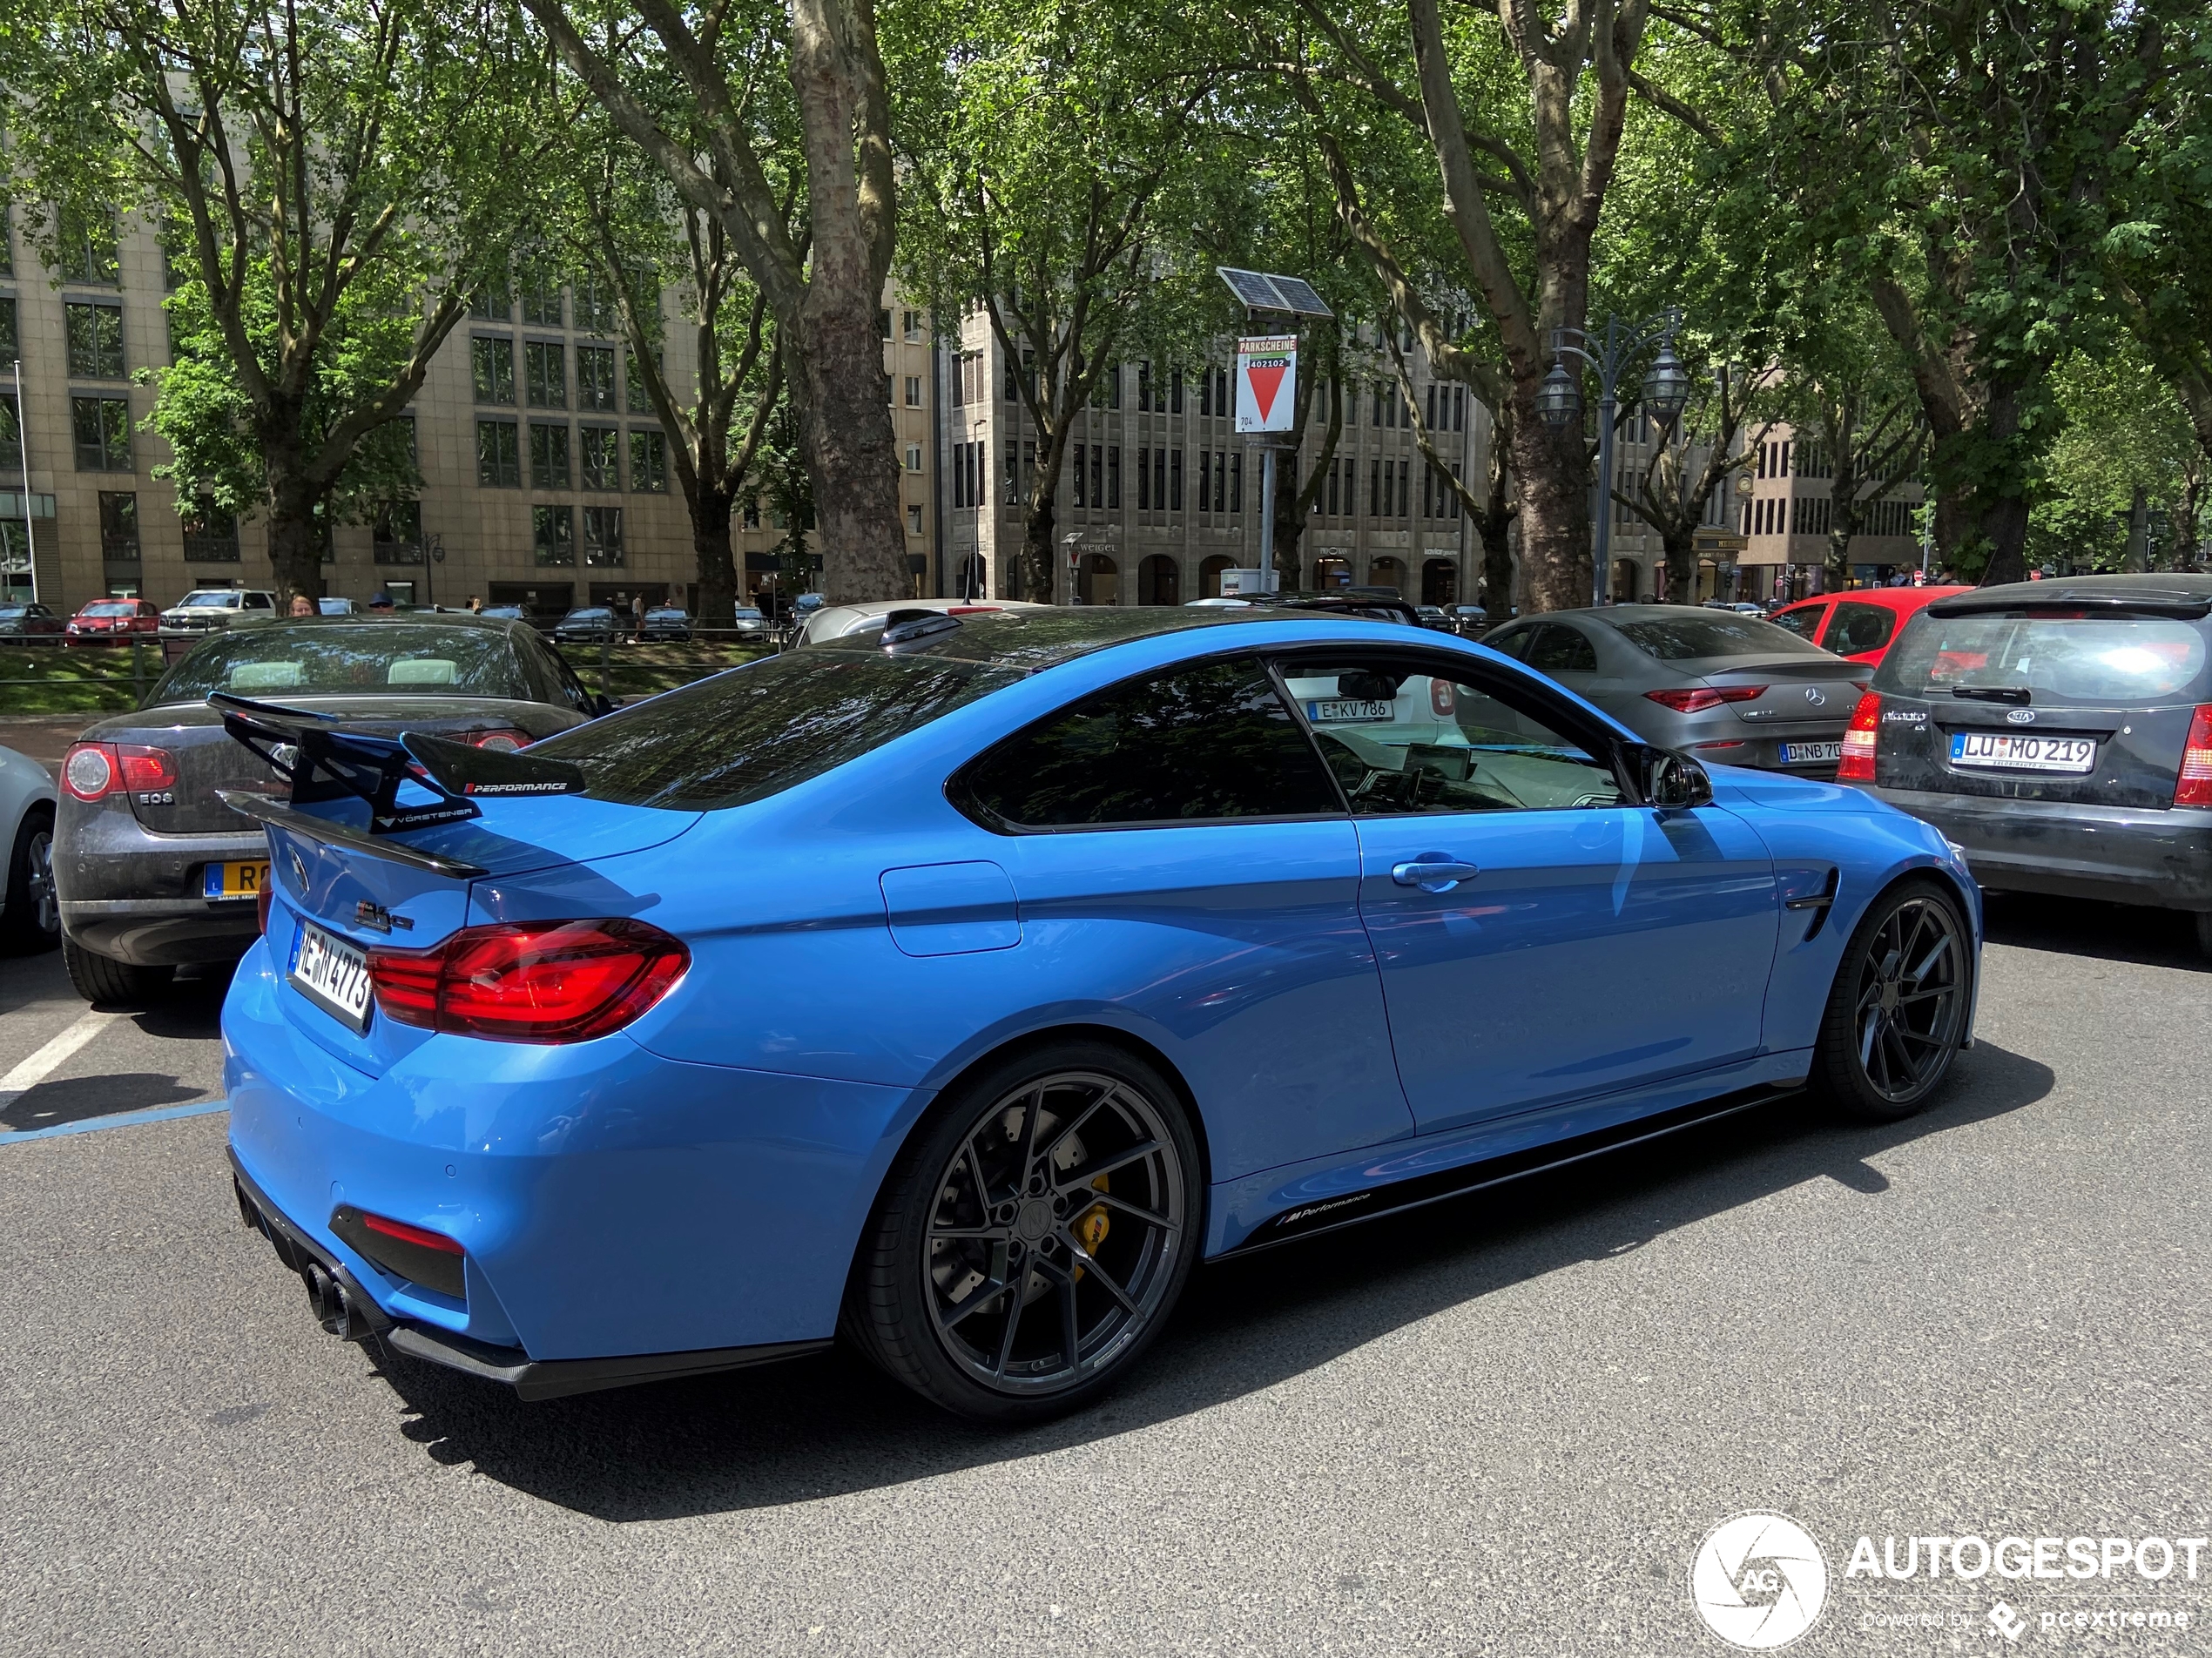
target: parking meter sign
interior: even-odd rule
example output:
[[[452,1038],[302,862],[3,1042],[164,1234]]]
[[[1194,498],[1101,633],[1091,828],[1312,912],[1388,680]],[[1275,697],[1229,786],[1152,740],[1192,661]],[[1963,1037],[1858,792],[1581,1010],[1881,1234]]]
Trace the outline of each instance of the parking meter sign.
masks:
[[[1238,345],[1234,429],[1239,433],[1281,433],[1293,430],[1296,390],[1297,335],[1241,338]]]

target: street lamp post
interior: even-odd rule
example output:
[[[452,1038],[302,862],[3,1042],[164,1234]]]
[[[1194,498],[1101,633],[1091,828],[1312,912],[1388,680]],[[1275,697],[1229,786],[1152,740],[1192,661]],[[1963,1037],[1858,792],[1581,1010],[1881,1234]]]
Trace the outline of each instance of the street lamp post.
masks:
[[[1674,351],[1674,340],[1683,315],[1679,307],[1671,307],[1642,323],[1625,325],[1616,314],[1608,318],[1602,345],[1587,329],[1562,327],[1552,330],[1553,366],[1538,393],[1538,408],[1547,424],[1558,430],[1578,420],[1583,405],[1579,375],[1566,369],[1563,356],[1573,354],[1598,371],[1601,384],[1599,475],[1601,480],[1594,551],[1593,600],[1595,606],[1604,604],[1609,577],[1612,467],[1617,381],[1623,369],[1656,340],[1660,347],[1643,379],[1642,403],[1666,428],[1679,415],[1688,401],[1690,377]]]

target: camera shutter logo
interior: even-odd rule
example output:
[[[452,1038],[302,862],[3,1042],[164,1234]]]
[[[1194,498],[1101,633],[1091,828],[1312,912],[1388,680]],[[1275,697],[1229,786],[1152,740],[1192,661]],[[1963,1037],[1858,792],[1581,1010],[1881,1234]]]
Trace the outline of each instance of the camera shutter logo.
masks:
[[[1801,1527],[1784,1515],[1756,1512],[1736,1515],[1715,1528],[1702,1542],[1694,1558],[1689,1579],[1693,1602],[1707,1627],[1728,1643],[1745,1649],[1771,1650],[1791,1643],[1817,1623],[1827,1597],[1828,1571],[1817,1543]]]

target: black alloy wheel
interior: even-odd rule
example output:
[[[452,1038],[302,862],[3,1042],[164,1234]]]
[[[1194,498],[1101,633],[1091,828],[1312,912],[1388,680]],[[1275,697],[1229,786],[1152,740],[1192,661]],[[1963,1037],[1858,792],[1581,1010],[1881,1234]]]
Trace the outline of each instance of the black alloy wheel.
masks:
[[[881,1367],[934,1400],[963,1415],[1004,1423],[1035,1420],[1076,1407],[1112,1385],[1149,1343],[1179,1296],[1197,1250],[1201,1200],[1195,1143],[1175,1089],[1149,1065],[1107,1045],[1080,1041],[1036,1053],[979,1076],[915,1136],[894,1176],[856,1263],[844,1327]]]
[[[1815,1061],[1814,1081],[1831,1099],[1852,1115],[1880,1120],[1897,1120],[1920,1109],[1944,1079],[1966,1035],[1973,967],[1968,932],[1956,901],[1932,883],[1914,880],[1885,893],[1861,920],[1846,947],[1824,1021]]]

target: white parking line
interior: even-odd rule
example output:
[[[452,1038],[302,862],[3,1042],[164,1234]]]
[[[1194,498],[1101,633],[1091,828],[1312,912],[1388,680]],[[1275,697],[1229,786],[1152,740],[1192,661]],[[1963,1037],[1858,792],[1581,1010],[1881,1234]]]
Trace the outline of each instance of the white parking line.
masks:
[[[121,1014],[112,1012],[87,1011],[73,1024],[40,1047],[0,1078],[0,1109],[12,1103],[16,1097],[43,1082]]]

